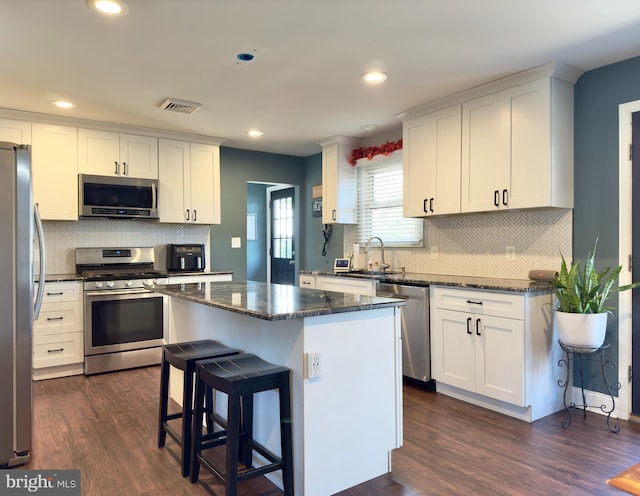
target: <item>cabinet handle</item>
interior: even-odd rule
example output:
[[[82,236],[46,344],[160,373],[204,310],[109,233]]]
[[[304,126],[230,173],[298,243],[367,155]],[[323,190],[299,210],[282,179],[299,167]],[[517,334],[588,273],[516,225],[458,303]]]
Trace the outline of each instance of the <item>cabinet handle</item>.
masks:
[[[302,281],[302,284],[305,285],[310,285],[311,283],[307,281]]]
[[[471,324],[472,318],[470,317],[468,318],[467,319],[467,334],[471,335],[472,333],[471,328]]]
[[[426,213],[428,213],[428,209],[427,205],[428,199],[425,198],[423,201],[423,211]]]
[[[47,321],[52,321],[63,320],[64,317],[60,316],[61,317],[47,317]]]
[[[128,175],[128,166],[126,162],[123,162],[123,173],[124,175]]]
[[[430,207],[428,208],[430,208],[430,212],[433,213],[434,211],[433,206],[433,202],[434,198],[430,198],[429,203]]]
[[[49,353],[55,353],[64,351],[64,348],[60,348],[58,349],[50,349],[46,351]]]
[[[336,221],[337,217],[337,213],[335,209],[332,212],[332,220]]]
[[[197,211],[195,208],[193,211],[193,221],[196,222],[197,220]]]
[[[186,213],[185,220],[188,221],[190,220],[190,210],[188,209],[186,209]]]
[[[482,304],[484,303],[481,301],[466,300],[467,304],[483,305]]]
[[[502,202],[504,206],[507,206],[508,204],[508,190],[506,189],[504,189],[502,193]]]
[[[476,320],[476,334],[477,336],[481,336],[480,329],[479,331],[481,319],[479,318],[477,319]]]
[[[54,296],[63,295],[63,292],[61,291],[59,292],[46,292],[47,296]]]
[[[499,190],[495,190],[494,193],[494,206],[499,207]]]
[[[117,161],[114,162],[115,166],[115,174],[118,175],[119,173],[119,165]]]

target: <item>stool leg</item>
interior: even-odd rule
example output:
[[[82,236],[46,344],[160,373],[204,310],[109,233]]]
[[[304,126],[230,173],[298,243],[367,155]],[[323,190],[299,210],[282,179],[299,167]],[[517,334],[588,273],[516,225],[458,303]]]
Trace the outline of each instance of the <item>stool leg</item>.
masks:
[[[198,481],[200,464],[198,459],[198,455],[201,451],[202,439],[202,428],[193,428],[193,438],[191,444],[190,460],[191,464],[190,473],[190,481],[193,483]],[[202,426],[205,394],[205,389],[208,389],[203,381],[199,380],[199,376],[197,373],[196,378],[195,409],[193,416],[193,422],[195,426]]]
[[[166,438],[166,432],[162,424],[167,420],[168,402],[169,369],[170,368],[170,364],[163,357],[161,370],[160,391],[159,417],[158,426],[158,447],[161,448],[165,446]]]
[[[184,372],[183,397],[182,433],[182,476],[185,477],[189,475],[190,460],[191,452],[193,417],[193,406],[194,402],[193,395],[194,365],[187,366]]]
[[[242,417],[239,454],[239,461],[247,467],[252,467],[252,456],[253,450],[251,444],[253,437],[253,394],[251,393],[242,396],[242,404],[241,408],[242,412]]]
[[[226,450],[226,465],[225,488],[225,496],[237,496],[238,470],[239,442],[239,436],[241,428],[241,404],[240,395],[232,391],[228,396],[228,420]]]
[[[213,417],[214,409],[213,390],[210,388],[206,388],[205,401],[205,420],[207,433],[213,433],[214,429],[214,424]]]
[[[291,415],[290,394],[289,373],[284,376],[279,390],[280,408],[281,449],[283,464],[283,483],[285,496],[294,496],[293,465],[292,440],[292,422]]]

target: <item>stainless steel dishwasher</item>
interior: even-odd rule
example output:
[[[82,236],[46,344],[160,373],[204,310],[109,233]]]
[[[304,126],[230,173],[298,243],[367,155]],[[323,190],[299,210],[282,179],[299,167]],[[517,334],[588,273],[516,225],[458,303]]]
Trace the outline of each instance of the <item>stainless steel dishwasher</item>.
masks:
[[[406,300],[405,306],[401,307],[401,331],[403,343],[403,375],[421,381],[427,382],[431,380],[430,361],[429,301],[428,287],[413,286],[385,283],[378,283],[376,290],[376,296],[400,298]]]

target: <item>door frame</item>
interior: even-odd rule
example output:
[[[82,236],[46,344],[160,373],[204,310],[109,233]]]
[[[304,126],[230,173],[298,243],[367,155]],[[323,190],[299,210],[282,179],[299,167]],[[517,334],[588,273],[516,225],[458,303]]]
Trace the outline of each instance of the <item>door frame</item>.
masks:
[[[266,255],[267,259],[267,283],[271,283],[271,258],[272,249],[271,226],[272,217],[271,206],[271,194],[279,190],[294,188],[294,237],[295,241],[294,268],[294,285],[299,286],[299,268],[298,257],[301,240],[300,225],[300,214],[299,187],[293,184],[277,183],[269,183],[273,185],[267,187],[266,192],[267,232],[267,251]]]
[[[629,154],[629,146],[632,141],[632,113],[640,111],[640,100],[619,105],[619,264],[623,266],[619,279],[619,284],[624,285],[632,282],[632,273],[628,269],[628,258],[632,251],[632,164]],[[631,383],[628,379],[628,371],[632,364],[632,298],[631,291],[618,292],[618,376],[621,387],[619,391],[616,412],[621,419],[629,420],[632,404],[631,400],[632,396]]]

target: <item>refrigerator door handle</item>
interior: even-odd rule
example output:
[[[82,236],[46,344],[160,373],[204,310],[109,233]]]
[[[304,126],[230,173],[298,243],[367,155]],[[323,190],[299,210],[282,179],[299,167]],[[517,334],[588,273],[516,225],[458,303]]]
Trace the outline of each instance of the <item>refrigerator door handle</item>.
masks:
[[[37,232],[39,244],[39,279],[37,295],[34,305],[34,315],[33,320],[37,320],[39,316],[41,305],[43,300],[45,281],[46,268],[45,265],[46,256],[42,223],[37,202],[34,206],[35,227]]]

